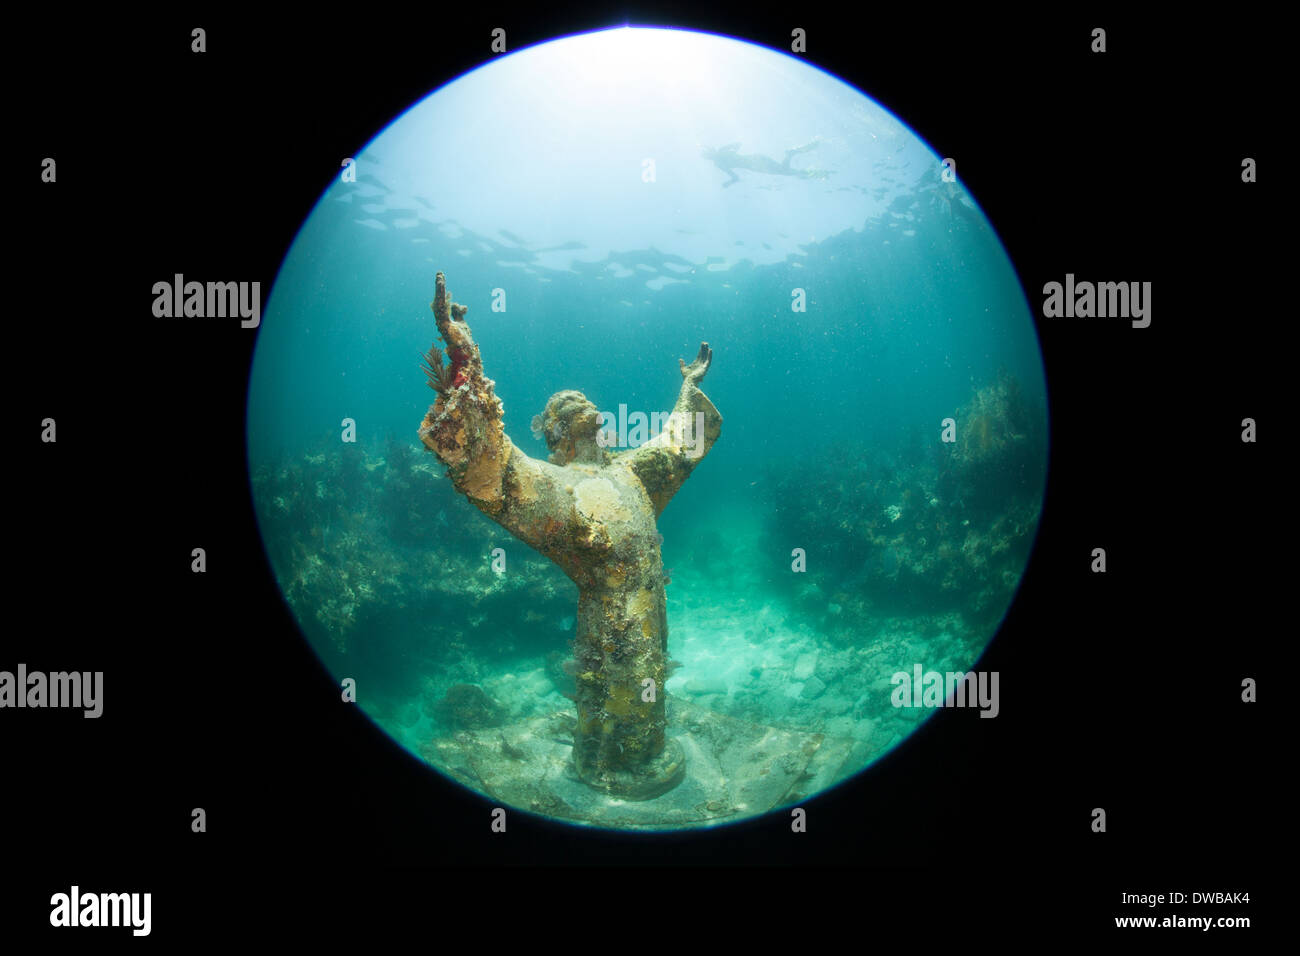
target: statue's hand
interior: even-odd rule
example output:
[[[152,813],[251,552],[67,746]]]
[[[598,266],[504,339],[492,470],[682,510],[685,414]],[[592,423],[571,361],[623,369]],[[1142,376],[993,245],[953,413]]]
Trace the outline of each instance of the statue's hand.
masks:
[[[679,367],[683,378],[697,385],[705,376],[711,365],[713,354],[707,342],[702,342],[697,357],[689,366],[683,360],[679,358]]]

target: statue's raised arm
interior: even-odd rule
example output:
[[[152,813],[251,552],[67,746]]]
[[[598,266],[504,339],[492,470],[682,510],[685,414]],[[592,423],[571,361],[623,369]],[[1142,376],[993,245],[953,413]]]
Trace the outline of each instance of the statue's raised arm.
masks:
[[[679,366],[683,381],[677,401],[663,429],[653,439],[627,453],[631,467],[646,488],[658,516],[695,467],[709,451],[720,434],[722,417],[708,397],[698,387],[712,365],[713,353],[707,342],[702,342],[697,356],[689,366],[679,358]]]
[[[571,509],[563,488],[564,477],[558,470],[521,452],[504,432],[502,403],[494,394],[494,382],[484,374],[480,351],[464,318],[468,307],[452,302],[442,272],[438,272],[433,307],[438,330],[447,346],[447,365],[436,342],[425,355],[425,371],[429,385],[439,397],[429,409],[418,432],[422,441],[447,467],[452,484],[478,508],[525,542],[550,556],[556,532],[560,527],[555,518]]]

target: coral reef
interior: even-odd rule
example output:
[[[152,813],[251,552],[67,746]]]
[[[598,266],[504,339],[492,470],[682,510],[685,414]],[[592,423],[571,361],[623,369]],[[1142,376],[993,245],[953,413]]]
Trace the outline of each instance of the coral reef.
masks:
[[[976,391],[956,415],[956,442],[944,444],[929,442],[919,431],[893,451],[841,445],[794,473],[772,471],[765,482],[774,500],[768,512],[772,530],[782,541],[807,549],[809,572],[789,582],[793,597],[806,608],[822,610],[829,601],[845,611],[845,619],[908,613],[959,611],[972,623],[987,623],[1003,615],[1019,582],[1037,526],[1046,458],[1045,411],[1028,407],[1012,377],[1002,373],[996,381]]]
[[[251,477],[268,556],[289,604],[317,650],[331,655],[374,689],[377,682],[395,693],[414,694],[421,673],[453,674],[472,679],[485,662],[523,653],[541,654],[554,645],[554,622],[571,613],[576,589],[543,558],[522,550],[512,556],[509,575],[494,574],[489,563],[492,549],[506,542],[497,526],[463,505],[434,462],[417,456],[416,446],[391,439],[378,445],[322,444],[298,456],[256,466]],[[360,481],[350,494],[343,475],[355,475]],[[484,629],[494,634],[491,641],[480,640]]]
[[[997,512],[1008,498],[1023,495],[1040,474],[1045,444],[1015,379],[1003,371],[993,383],[976,391],[970,402],[957,411],[957,443],[948,446],[947,458],[939,474],[938,492],[948,499],[960,499],[967,507],[986,513]]]
[[[443,698],[430,707],[430,715],[449,730],[479,729],[498,726],[503,723],[506,716],[504,708],[489,697],[480,686],[460,683],[450,686]]]

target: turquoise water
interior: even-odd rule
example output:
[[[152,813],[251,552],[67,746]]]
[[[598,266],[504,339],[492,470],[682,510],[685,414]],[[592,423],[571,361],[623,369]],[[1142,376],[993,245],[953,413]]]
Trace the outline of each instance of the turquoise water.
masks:
[[[681,384],[676,362],[709,341],[715,361],[702,386],[724,417],[721,438],[658,521],[668,568],[669,654],[680,663],[666,690],[688,708],[844,743],[819,787],[849,777],[901,742],[928,712],[892,706],[890,676],[918,664],[938,670],[972,670],[1013,597],[1036,531],[1046,469],[1047,415],[1041,357],[1024,295],[996,236],[961,182],[941,182],[939,158],[894,117],[854,90],[792,58],[718,37],[626,29],[560,41],[494,61],[417,104],[356,155],[355,182],[339,177],[321,198],[287,255],[264,312],[249,395],[248,445],[255,504],[271,564],[306,637],[334,676],[356,678],[360,707],[406,747],[473,789],[493,789],[444,745],[458,733],[517,755],[543,719],[562,742],[568,701],[561,661],[573,634],[577,589],[554,567],[484,517],[453,489],[415,434],[432,397],[417,364],[437,334],[429,308],[436,270],[464,305],[515,445],[536,458],[547,454],[529,423],[556,390],[578,388],[603,410],[668,411]],[[771,809],[726,794],[673,825],[709,825]],[[544,802],[542,813],[588,823],[577,810]],[[792,570],[794,548],[806,554],[806,570]]]

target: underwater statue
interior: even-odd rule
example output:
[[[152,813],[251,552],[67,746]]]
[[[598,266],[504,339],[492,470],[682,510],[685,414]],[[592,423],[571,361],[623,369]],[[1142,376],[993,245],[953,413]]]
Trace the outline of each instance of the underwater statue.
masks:
[[[831,174],[826,170],[811,168],[801,169],[790,166],[794,156],[813,149],[820,145],[820,140],[815,139],[809,143],[786,150],[783,160],[779,162],[763,154],[743,154],[739,152],[740,143],[731,143],[717,148],[707,147],[702,150],[702,157],[712,162],[722,171],[728,174],[729,179],[722,184],[724,189],[740,180],[735,170],[740,169],[771,175],[791,176],[824,181]]]
[[[650,799],[674,787],[685,775],[685,755],[679,743],[666,736],[667,623],[663,567],[655,520],[720,434],[721,416],[699,387],[710,366],[713,352],[705,342],[691,365],[678,360],[683,383],[675,406],[659,434],[638,448],[612,453],[603,446],[598,409],[578,391],[560,391],[551,397],[534,427],[543,433],[550,451],[549,463],[525,455],[503,431],[503,407],[483,369],[479,350],[464,319],[468,307],[452,302],[439,271],[433,308],[450,364],[445,366],[436,342],[426,355],[429,384],[439,394],[418,431],[423,444],[445,464],[454,487],[506,530],[558,564],[578,586],[574,759],[578,776],[590,786],[626,799]]]

